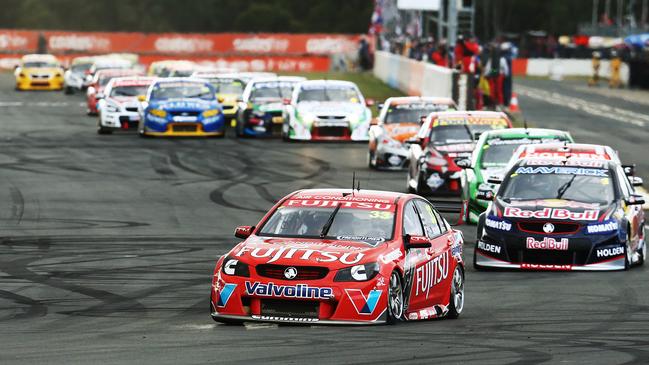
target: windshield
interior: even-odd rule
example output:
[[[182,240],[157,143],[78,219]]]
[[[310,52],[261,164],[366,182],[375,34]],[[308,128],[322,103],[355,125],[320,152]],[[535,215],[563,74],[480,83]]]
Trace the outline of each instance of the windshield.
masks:
[[[75,64],[71,66],[71,72],[76,73],[84,73],[89,70],[92,66],[92,63],[87,63],[85,64]]]
[[[199,98],[207,100],[214,100],[215,96],[212,90],[207,84],[192,82],[166,82],[157,84],[154,88],[151,95],[151,99],[163,99],[186,98]]]
[[[111,79],[118,76],[105,76],[100,78],[99,78],[98,82],[100,86],[106,86]]]
[[[23,66],[25,68],[55,68],[60,66],[56,63],[50,62],[25,62]]]
[[[218,79],[214,80],[209,81],[216,90],[216,93],[221,94],[229,94],[240,95],[243,93],[244,85],[241,81],[237,80],[227,80],[225,79],[221,80]]]
[[[379,242],[391,239],[393,233],[394,219],[394,212],[381,210],[344,208],[337,211],[324,238],[333,239],[355,240],[369,242]],[[260,235],[265,236],[297,237],[306,238],[321,238],[321,233],[334,212],[335,207],[319,208],[285,207],[280,207],[274,213],[260,231]]]
[[[250,100],[254,102],[254,101],[264,99],[274,99],[272,100],[286,99],[290,98],[295,83],[291,82],[279,82],[276,81],[272,82],[257,82],[253,84],[252,89],[250,96]]]
[[[468,125],[462,124],[460,125],[437,126],[432,129],[430,139],[435,144],[443,144],[463,142],[472,142],[472,129],[470,129]]]
[[[522,145],[543,143],[559,142],[565,140],[561,138],[553,139],[535,139],[523,138],[521,139],[508,139],[504,140],[496,139],[489,140],[483,147],[483,151],[481,157],[481,162],[484,167],[504,167],[509,161],[518,147]]]
[[[433,112],[445,111],[449,110],[450,105],[440,104],[406,104],[404,105],[396,105],[389,108],[386,115],[384,123],[388,124],[395,123],[420,123],[423,117],[425,117]]]
[[[134,97],[140,95],[145,95],[147,91],[148,87],[147,85],[142,85],[140,86],[125,86],[113,87],[110,94],[111,97]]]
[[[501,198],[505,200],[529,200],[552,199],[563,199],[589,203],[608,204],[615,198],[613,184],[607,170],[588,168],[547,166],[538,167],[519,167],[511,174],[502,190]]]
[[[485,167],[503,167],[508,163],[517,147],[523,144],[529,143],[522,140],[520,144],[513,144],[487,145],[483,146],[483,152],[481,157],[482,161],[482,165]]]
[[[312,101],[324,101],[341,102],[360,103],[361,98],[356,89],[352,87],[314,86],[307,87],[303,87],[300,91],[297,102]]]

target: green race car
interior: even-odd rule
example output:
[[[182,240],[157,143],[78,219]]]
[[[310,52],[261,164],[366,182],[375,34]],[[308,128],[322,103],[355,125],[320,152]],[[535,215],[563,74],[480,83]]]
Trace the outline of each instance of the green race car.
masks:
[[[489,204],[488,200],[477,199],[478,190],[483,191],[495,191],[497,185],[488,183],[489,177],[501,175],[508,164],[516,148],[522,145],[558,142],[574,142],[569,132],[551,129],[531,128],[513,128],[487,131],[480,136],[470,159],[457,161],[457,165],[463,168],[461,179],[462,189],[462,201],[468,201],[469,217],[469,222],[477,223],[479,214],[484,212]]]

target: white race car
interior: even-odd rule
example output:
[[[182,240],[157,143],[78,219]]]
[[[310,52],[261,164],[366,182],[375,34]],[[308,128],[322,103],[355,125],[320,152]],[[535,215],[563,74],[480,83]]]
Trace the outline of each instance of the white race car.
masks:
[[[86,81],[86,76],[90,73],[90,69],[93,65],[94,61],[94,57],[76,57],[71,61],[70,68],[65,71],[64,76],[64,92],[67,94],[71,94],[77,91],[82,91],[87,85]]]
[[[120,77],[111,79],[104,90],[104,93],[98,95],[98,109],[99,115],[97,132],[100,134],[109,134],[116,130],[137,130],[140,117],[139,114],[139,103],[138,96],[146,94],[148,88],[156,78],[152,77],[137,76],[135,77]]]
[[[335,80],[313,80],[300,83],[294,89],[291,100],[286,111],[288,116],[283,125],[282,135],[285,140],[335,140],[368,141],[369,137],[368,133],[371,117],[371,110],[367,107],[373,105],[374,101],[370,99],[366,100],[356,85],[352,82]]]

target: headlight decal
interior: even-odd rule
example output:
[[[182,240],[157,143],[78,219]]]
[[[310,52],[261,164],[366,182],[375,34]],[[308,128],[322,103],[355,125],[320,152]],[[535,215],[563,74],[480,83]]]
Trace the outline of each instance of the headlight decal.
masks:
[[[378,263],[375,262],[373,263],[357,265],[338,270],[335,277],[334,276],[334,281],[342,282],[349,281],[360,281],[358,282],[367,281],[373,279],[379,273],[380,267]]]

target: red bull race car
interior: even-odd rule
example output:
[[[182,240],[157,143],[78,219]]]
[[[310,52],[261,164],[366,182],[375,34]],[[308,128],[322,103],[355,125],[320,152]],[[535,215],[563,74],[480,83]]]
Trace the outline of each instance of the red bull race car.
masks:
[[[641,206],[644,202],[643,198],[635,193],[621,165],[612,160],[588,159],[557,157],[527,157],[517,161],[507,173],[494,198],[491,189],[478,192],[478,197],[487,200],[492,200],[486,211],[480,215],[478,223],[478,239],[475,246],[474,265],[477,269],[488,268],[500,268],[530,270],[624,270],[634,265],[643,265],[646,256],[645,225],[644,211]]]
[[[218,260],[213,274],[210,298],[210,310],[213,320],[227,323],[253,321],[281,323],[332,324],[377,324],[442,317],[457,318],[464,308],[464,263],[462,258],[463,236],[449,225],[430,202],[418,196],[390,192],[335,189],[298,191],[287,196],[277,203],[257,226],[243,226],[236,229],[235,236],[243,240]]]

